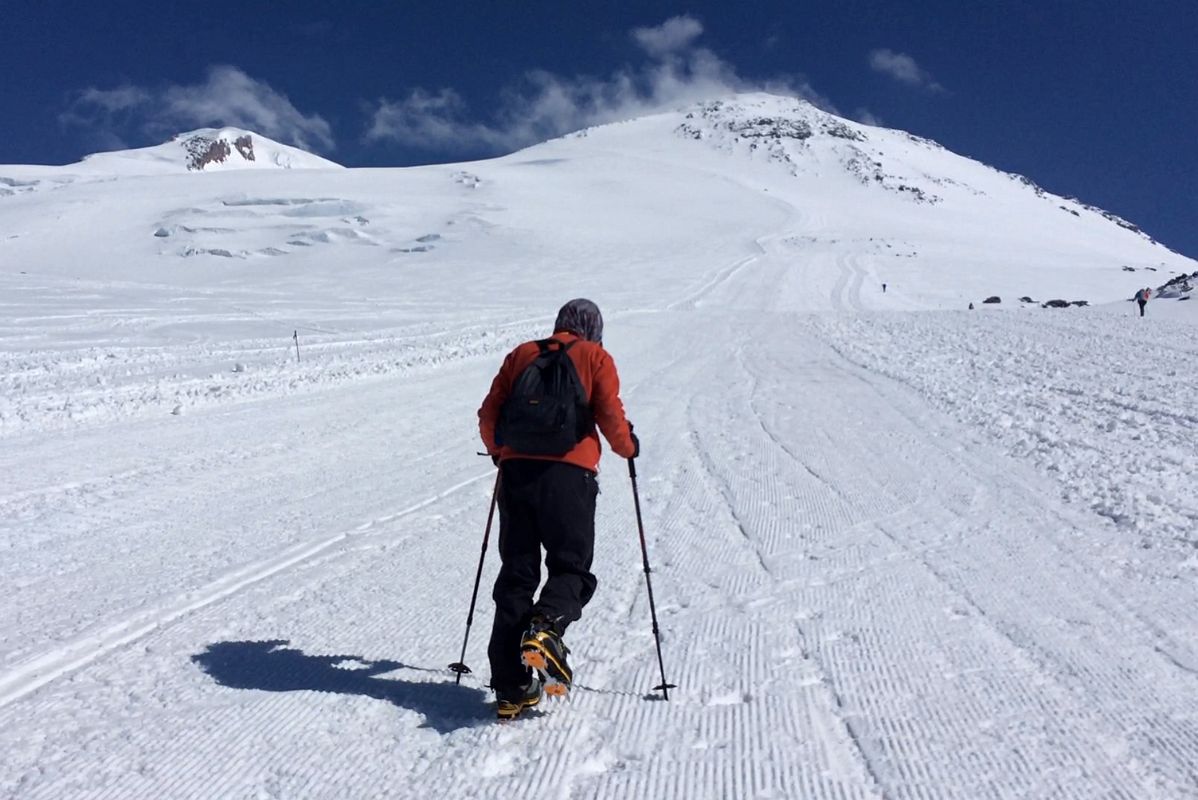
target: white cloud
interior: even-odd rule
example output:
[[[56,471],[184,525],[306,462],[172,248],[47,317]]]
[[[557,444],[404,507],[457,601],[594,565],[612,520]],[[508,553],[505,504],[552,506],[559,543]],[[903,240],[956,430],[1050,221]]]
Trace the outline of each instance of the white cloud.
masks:
[[[650,55],[658,58],[688,48],[703,32],[703,25],[688,14],[669,18],[659,26],[634,28],[631,34],[633,39]]]
[[[59,116],[59,123],[66,127],[77,127],[83,130],[90,146],[102,150],[112,150],[125,149],[130,146],[124,133],[135,125],[138,109],[150,101],[151,94],[135,86],[125,86],[106,90],[89,88],[79,92],[74,100]]]
[[[866,125],[877,126],[883,126],[882,120],[866,108],[860,107],[854,113],[852,118],[856,121]]]
[[[132,85],[110,90],[102,90],[91,88],[84,90],[79,97],[79,102],[99,108],[111,113],[126,111],[148,102],[152,96],[146,91]]]
[[[466,147],[493,152],[516,149],[586,127],[628,119],[663,109],[746,91],[762,90],[802,97],[822,108],[834,111],[830,103],[800,78],[783,77],[760,83],[741,78],[733,66],[694,41],[702,34],[702,25],[689,16],[675,17],[658,26],[634,29],[629,34],[649,58],[644,63],[618,71],[605,78],[589,76],[566,77],[540,70],[527,73],[519,84],[506,88],[489,122],[470,121],[465,103],[451,88],[432,93],[419,87],[400,100],[380,99],[367,108],[370,116],[366,134],[367,141],[389,141],[408,147],[445,151]]]
[[[933,79],[929,73],[918,65],[911,56],[884,48],[871,51],[869,55],[869,62],[872,70],[888,75],[901,83],[935,92],[940,92],[944,91],[943,87]]]
[[[820,109],[832,114],[844,116],[830,98],[819,92],[802,76],[783,76],[766,80],[760,87],[763,91],[773,94],[793,96],[805,100]]]
[[[80,91],[59,118],[63,125],[86,127],[99,137],[127,138],[119,134],[134,134],[142,138],[164,138],[189,128],[230,126],[249,129],[269,137],[306,149],[332,150],[335,145],[330,125],[319,115],[304,115],[284,95],[233,66],[222,65],[209,68],[206,82],[192,85],[175,85],[152,89],[128,85],[112,89],[90,88]]]
[[[443,89],[435,95],[416,88],[405,99],[398,101],[382,99],[372,108],[370,124],[364,137],[369,141],[392,140],[418,147],[458,147],[478,144],[502,146],[503,142],[497,140],[498,132],[484,125],[464,121],[465,104],[457,93],[450,89]]]

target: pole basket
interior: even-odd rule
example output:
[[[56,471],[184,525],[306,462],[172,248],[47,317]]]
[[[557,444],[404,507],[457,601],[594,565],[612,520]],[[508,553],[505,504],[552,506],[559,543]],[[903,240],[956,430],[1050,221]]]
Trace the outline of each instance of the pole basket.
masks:
[[[472,670],[468,666],[461,662],[455,662],[448,665],[448,669],[460,676],[464,674],[472,674]]]

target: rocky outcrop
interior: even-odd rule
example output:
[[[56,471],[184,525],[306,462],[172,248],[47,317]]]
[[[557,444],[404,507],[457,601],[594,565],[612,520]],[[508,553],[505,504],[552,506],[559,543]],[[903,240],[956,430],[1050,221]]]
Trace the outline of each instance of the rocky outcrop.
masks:
[[[248,133],[230,141],[226,138],[203,135],[194,135],[179,142],[187,153],[186,164],[188,171],[203,171],[208,165],[226,162],[236,152],[238,157],[247,161],[254,161],[255,157],[252,137]]]

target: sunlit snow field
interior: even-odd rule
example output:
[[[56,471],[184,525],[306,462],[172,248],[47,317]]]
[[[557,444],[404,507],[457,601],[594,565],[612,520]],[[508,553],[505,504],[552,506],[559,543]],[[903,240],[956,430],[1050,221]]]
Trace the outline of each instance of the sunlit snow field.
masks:
[[[0,516],[0,795],[15,797],[757,797],[1198,797],[1198,526],[1195,369],[1198,312],[1185,300],[1153,300],[1142,320],[1126,297],[1198,266],[1099,213],[897,131],[858,126],[779,98],[758,95],[588,131],[489,162],[395,170],[266,170],[147,175],[136,169],[0,167]],[[671,701],[653,699],[658,676],[627,467],[608,453],[601,464],[595,600],[568,636],[579,684],[571,698],[509,725],[495,724],[486,687],[493,543],[460,687],[444,666],[457,659],[495,471],[477,452],[476,410],[505,352],[547,332],[560,303],[579,295],[599,302],[629,413],[644,444],[638,472]],[[1088,300],[1088,307],[1041,308],[1047,299]]]

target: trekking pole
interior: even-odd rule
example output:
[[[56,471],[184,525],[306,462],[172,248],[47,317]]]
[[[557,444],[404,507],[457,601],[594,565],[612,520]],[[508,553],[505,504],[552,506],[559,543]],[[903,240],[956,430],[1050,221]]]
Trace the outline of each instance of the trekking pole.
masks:
[[[459,662],[452,663],[447,667],[456,674],[455,684],[460,684],[461,674],[470,674],[471,670],[464,662],[465,655],[476,604],[477,596],[496,505],[501,473],[497,470],[496,478],[494,486],[475,580]]]
[[[656,613],[650,575],[651,570],[648,557],[637,484],[637,478],[634,458],[629,458],[628,463],[641,548],[652,621],[652,628],[655,639],[658,659],[662,682],[659,686],[654,687],[654,691],[662,691],[664,700],[669,701],[668,689],[677,688],[675,684],[668,683],[665,674],[660,639],[659,628]]]

